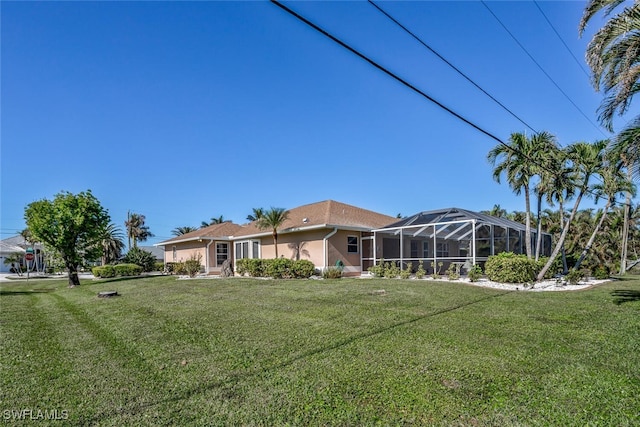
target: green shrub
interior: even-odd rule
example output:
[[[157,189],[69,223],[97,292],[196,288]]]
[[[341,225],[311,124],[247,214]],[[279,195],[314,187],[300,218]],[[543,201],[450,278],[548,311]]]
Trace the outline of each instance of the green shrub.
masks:
[[[403,279],[408,279],[410,276],[412,272],[412,263],[410,262],[408,262],[405,269],[401,270],[400,273],[400,278]]]
[[[535,281],[537,271],[538,271],[536,262],[525,255],[517,255],[511,252],[504,252],[490,257],[489,257],[485,265],[485,273],[489,279],[496,282],[509,283],[529,283]]]
[[[248,273],[248,263],[249,259],[245,258],[241,259],[237,259],[235,267],[235,271],[238,275],[243,276]]]
[[[468,271],[467,276],[471,282],[475,282],[479,280],[482,275],[482,269],[480,265],[476,264]]]
[[[200,253],[192,254],[187,261],[184,262],[184,266],[186,273],[190,277],[194,277],[201,271],[202,267],[201,261],[202,257]]]
[[[452,263],[451,263],[448,268],[446,272],[447,275],[449,280],[456,280],[460,278],[460,268],[458,264]]]
[[[385,263],[384,273],[384,277],[389,278],[397,278],[400,274],[400,269],[396,263],[394,262],[389,262]]]
[[[128,252],[123,258],[123,263],[135,264],[141,266],[145,272],[149,272],[154,270],[156,261],[155,257],[152,253],[136,247],[134,247],[128,251]]]
[[[570,285],[577,285],[584,277],[584,273],[580,270],[572,269],[566,274],[565,278]]]
[[[443,264],[443,262],[438,262],[437,266],[437,270],[435,262],[432,261],[431,264],[432,270],[433,268],[432,276],[434,279],[438,279],[440,276],[441,271]]]
[[[266,260],[265,267],[265,275],[272,278],[277,279],[285,279],[293,277],[292,274],[291,269],[293,262],[292,260],[285,258],[278,258]]]
[[[314,274],[315,270],[315,266],[312,261],[306,260],[297,260],[293,262],[291,269],[293,277],[298,278],[309,278]]]
[[[384,259],[381,259],[379,263],[372,266],[368,268],[369,273],[371,274],[375,277],[384,277]]]
[[[93,267],[92,270],[93,275],[97,278],[108,278],[115,277],[116,273],[115,269],[113,265],[103,265],[105,266],[101,266]]]
[[[416,270],[415,277],[418,279],[423,279],[426,273],[424,267],[422,259],[419,263],[419,265],[417,271]]]
[[[562,261],[560,257],[557,257],[545,274],[544,279],[551,279],[558,274],[562,272]],[[547,257],[540,257],[535,264],[536,272],[536,276],[542,269],[547,262],[549,258]]]
[[[247,269],[250,276],[255,277],[263,277],[267,274],[265,273],[266,267],[266,260],[258,259],[247,259]]]
[[[156,261],[154,265],[154,270],[152,271],[164,271],[164,262]]]
[[[119,264],[114,266],[116,276],[135,276],[139,275],[143,272],[143,268],[139,265],[127,263]]]
[[[342,277],[342,269],[337,267],[327,267],[323,272],[323,278],[326,279],[338,279]]]
[[[600,280],[608,279],[610,275],[610,271],[608,267],[605,265],[599,265],[592,269],[592,272],[591,272],[595,279]]]
[[[186,266],[184,262],[175,262],[177,263],[172,263],[172,274],[179,275],[183,275],[187,274],[186,270]]]

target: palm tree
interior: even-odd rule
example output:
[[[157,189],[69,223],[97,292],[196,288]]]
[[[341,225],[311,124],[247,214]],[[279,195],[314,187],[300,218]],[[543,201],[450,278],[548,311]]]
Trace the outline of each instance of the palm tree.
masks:
[[[225,222],[223,215],[222,215],[218,217],[212,217],[210,221],[211,222],[202,221],[201,223],[201,227],[199,228],[203,228],[211,225],[220,224],[224,222]]]
[[[593,188],[595,193],[596,201],[601,197],[607,197],[607,202],[603,209],[598,222],[593,231],[589,240],[583,250],[574,268],[578,269],[590,250],[595,240],[598,233],[606,219],[608,210],[615,201],[618,194],[623,193],[630,193],[635,195],[635,189],[633,185],[627,178],[619,165],[608,163],[603,167],[599,173],[602,179],[602,183],[597,183]]]
[[[154,234],[150,232],[149,227],[145,225],[145,216],[140,214],[128,212],[127,215],[127,219],[125,223],[128,241],[128,248],[131,249],[132,247],[132,240],[133,242],[133,247],[136,248],[138,241],[145,241],[149,238],[154,236]]]
[[[182,227],[177,227],[175,228],[171,231],[172,235],[177,236],[183,235],[193,231],[197,231],[197,228],[189,226],[180,226]]]
[[[275,257],[278,258],[278,248],[277,239],[278,235],[277,230],[288,218],[289,212],[283,208],[276,208],[272,207],[267,211],[265,211],[261,217],[257,220],[257,224],[258,228],[263,229],[271,229],[274,241],[275,251]]]
[[[537,173],[540,179],[534,189],[537,199],[537,234],[535,256],[536,261],[539,259],[542,242],[542,223],[541,219],[542,209],[542,201],[544,196],[550,194],[554,191],[558,175],[561,173],[564,166],[564,156],[559,155],[559,148],[555,136],[547,132],[542,132],[533,136],[531,139],[536,155],[536,159],[539,165],[545,165],[537,168]]]
[[[507,144],[498,144],[488,153],[487,157],[494,167],[493,177],[499,184],[501,175],[505,173],[509,185],[517,196],[524,192],[525,200],[525,209],[526,215],[525,219],[526,251],[528,257],[532,258],[531,237],[531,218],[530,195],[530,180],[536,175],[537,167],[534,161],[538,153],[535,152],[535,146],[525,134],[521,133],[512,133]]]
[[[489,211],[487,213],[488,215],[500,218],[506,218],[507,214],[507,212],[505,209],[501,208],[500,204],[494,204],[493,208]]]
[[[102,250],[102,265],[106,265],[112,262],[116,261],[120,258],[125,247],[123,239],[125,238],[122,230],[113,223],[110,223],[103,231],[100,243]]]
[[[604,9],[604,16],[610,19],[597,31],[587,46],[586,59],[593,73],[592,79],[595,90],[602,90],[605,96],[599,108],[599,120],[610,132],[613,128],[613,116],[617,113],[622,116],[628,109],[632,98],[640,89],[638,82],[640,75],[640,71],[637,65],[640,60],[640,3],[634,1],[631,5],[622,0],[589,0],[579,26],[580,35],[582,35],[589,21],[600,11]],[[624,2],[625,7],[613,16],[614,12]]]
[[[264,214],[264,209],[262,208],[252,208],[252,213],[247,216],[246,219],[251,222],[259,220]]]
[[[582,198],[588,189],[591,177],[599,171],[603,164],[603,154],[608,142],[607,140],[601,140],[592,144],[583,142],[579,142],[572,144],[566,148],[568,158],[572,164],[574,173],[579,184],[578,190],[574,206],[550,257],[545,265],[538,274],[537,281],[542,280],[558,255],[561,248],[565,240],[571,224],[578,210]]]

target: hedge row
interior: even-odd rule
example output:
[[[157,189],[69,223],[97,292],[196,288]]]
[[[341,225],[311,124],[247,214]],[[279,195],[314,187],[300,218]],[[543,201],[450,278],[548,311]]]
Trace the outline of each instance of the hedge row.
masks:
[[[92,270],[93,275],[98,278],[109,278],[119,276],[135,276],[139,275],[143,272],[143,268],[141,266],[134,264],[118,264],[114,265],[109,265],[93,267]]]
[[[311,261],[305,260],[298,260],[294,261],[286,258],[268,259],[252,259],[245,258],[236,261],[236,272],[243,277],[246,274],[253,277],[270,277],[278,279],[297,278],[308,278],[314,274],[315,270],[315,266]]]

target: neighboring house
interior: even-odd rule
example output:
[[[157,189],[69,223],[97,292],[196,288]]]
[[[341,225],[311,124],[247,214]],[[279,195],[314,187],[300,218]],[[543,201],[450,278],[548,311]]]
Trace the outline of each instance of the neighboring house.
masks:
[[[363,248],[368,250],[372,237],[371,230],[395,222],[397,218],[335,201],[329,200],[297,207],[289,210],[289,217],[278,230],[278,252],[281,257],[310,260],[320,270],[341,263],[345,275],[358,275],[367,270],[367,260],[363,260]],[[255,222],[243,225],[227,223],[217,224],[158,243],[157,246],[164,246],[164,262],[185,261],[193,256],[201,255],[207,274],[219,274],[222,262],[229,257],[235,261],[242,258],[274,258],[276,253],[271,229],[259,229]]]
[[[444,273],[451,263],[470,266],[476,264],[483,264],[489,256],[504,252],[525,253],[525,226],[517,222],[459,208],[449,208],[418,213],[381,228],[373,231],[375,244],[368,255],[377,260],[393,261],[405,267],[410,262],[414,271],[421,260],[426,271],[430,273],[441,263],[440,273]],[[550,234],[542,232],[542,256],[550,256],[552,240]],[[532,248],[536,246],[536,231],[531,230]]]
[[[138,246],[139,249],[149,252],[155,257],[156,261],[160,262],[164,262],[164,249],[160,247],[156,246]]]
[[[242,227],[231,222],[223,222],[223,223],[211,225],[173,238],[154,245],[164,249],[164,263],[183,262],[195,257],[196,258],[200,257],[201,262],[207,274],[220,274],[222,263],[227,259],[232,257],[232,245],[231,236]]]
[[[38,243],[29,245],[21,235],[17,235],[6,239],[0,240],[0,272],[6,273],[10,272],[11,264],[5,264],[5,260],[12,255],[16,253],[21,255],[18,265],[22,266],[26,266],[26,260],[24,259],[24,255],[28,247],[32,247],[34,251],[35,260],[30,262],[29,264],[31,268],[41,270],[44,266],[44,253],[43,246]]]

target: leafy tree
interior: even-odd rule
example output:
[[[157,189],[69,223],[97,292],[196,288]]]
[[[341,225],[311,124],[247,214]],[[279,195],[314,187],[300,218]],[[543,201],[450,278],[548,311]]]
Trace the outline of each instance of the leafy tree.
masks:
[[[99,243],[102,237],[103,230],[108,226],[110,218],[107,212],[89,190],[75,194],[64,192],[57,194],[52,201],[45,199],[30,203],[25,209],[24,217],[28,228],[36,239],[59,253],[68,272],[69,282],[69,287],[74,287],[80,284],[77,273],[77,266],[82,263],[83,257],[96,259],[99,255]]]
[[[260,219],[264,214],[264,209],[262,208],[252,208],[252,213],[248,215],[246,219],[249,221],[256,221]]]
[[[124,235],[120,228],[113,223],[109,223],[103,230],[100,244],[102,251],[102,265],[106,265],[116,261],[120,258],[125,247],[124,241]]]
[[[151,252],[141,249],[137,247],[134,247],[124,256],[123,261],[125,263],[138,265],[143,268],[143,271],[148,272],[154,270],[156,260],[154,256]]]
[[[138,241],[142,242],[147,240],[149,238],[154,236],[154,235],[145,224],[146,217],[140,214],[128,212],[127,215],[127,221],[126,219],[125,224],[128,240],[128,248],[131,249],[132,247],[132,241],[133,243],[133,248],[137,247],[137,243]]]
[[[198,230],[194,227],[188,226],[180,226],[182,227],[177,227],[175,228],[171,231],[172,235],[177,236],[183,235],[193,231],[194,231]]]
[[[272,235],[274,240],[275,252],[275,257],[278,258],[278,251],[277,238],[278,236],[277,229],[288,219],[289,211],[282,208],[277,208],[271,207],[268,211],[264,212],[262,217],[258,218],[257,225],[260,229],[268,229],[272,230]]]

